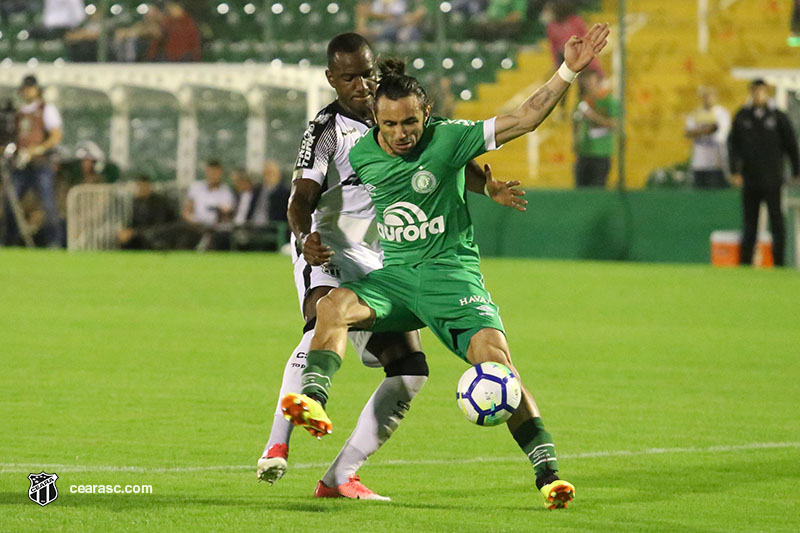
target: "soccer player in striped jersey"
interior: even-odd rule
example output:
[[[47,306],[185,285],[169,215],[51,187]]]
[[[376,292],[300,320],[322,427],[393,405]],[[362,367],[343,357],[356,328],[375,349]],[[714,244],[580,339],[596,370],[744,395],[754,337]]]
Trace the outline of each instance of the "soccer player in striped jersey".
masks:
[[[474,158],[536,129],[556,105],[580,71],[586,68],[607,43],[608,24],[597,24],[582,38],[573,36],[565,47],[565,60],[558,72],[515,111],[478,122],[458,120],[430,122],[430,103],[424,90],[415,78],[405,75],[402,61],[383,61],[381,68],[382,77],[375,94],[376,125],[350,151],[351,166],[367,189],[375,206],[378,230],[384,253],[384,266],[361,279],[343,284],[318,302],[316,330],[309,351],[300,394],[288,394],[281,403],[292,407],[292,423],[323,433],[333,428],[324,408],[333,375],[341,364],[349,326],[376,331],[403,331],[426,325],[453,353],[472,365],[491,360],[506,365],[519,377],[513,364],[499,311],[485,287],[480,270],[480,258],[466,202],[465,166]],[[548,508],[565,508],[576,492],[571,484],[559,478],[554,441],[544,425],[535,399],[523,384],[523,400],[506,425],[533,466],[537,486]]]
[[[288,211],[289,224],[292,231],[294,274],[300,306],[305,322],[302,338],[286,364],[279,398],[303,388],[301,380],[316,320],[317,301],[343,282],[354,281],[381,267],[383,254],[379,241],[374,209],[369,195],[352,170],[349,160],[350,149],[372,125],[372,108],[377,81],[374,55],[367,41],[357,33],[337,35],[329,44],[327,79],[336,92],[336,100],[321,110],[305,132],[297,159]],[[408,331],[375,333],[364,331],[349,332],[348,336],[365,365],[384,368],[385,377],[364,408],[354,431],[316,488],[315,496],[367,499],[386,499],[364,486],[357,475],[358,469],[392,434],[408,410],[411,401],[426,381],[428,370],[416,327]],[[272,484],[286,473],[290,435],[293,427],[278,404],[275,412],[269,439],[258,465],[258,478]],[[468,174],[469,190],[482,194],[486,193],[496,202],[523,211],[527,202],[521,198],[523,192],[515,189],[519,182],[494,180],[488,167],[484,170],[471,161]],[[314,428],[308,428],[312,434],[320,435]]]

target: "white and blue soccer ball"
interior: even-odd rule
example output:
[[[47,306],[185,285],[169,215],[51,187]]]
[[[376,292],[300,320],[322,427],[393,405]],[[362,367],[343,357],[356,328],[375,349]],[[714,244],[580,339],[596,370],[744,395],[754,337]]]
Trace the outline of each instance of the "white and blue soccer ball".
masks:
[[[506,422],[520,404],[522,392],[519,380],[508,367],[502,364],[493,362],[484,362],[471,367],[465,371],[459,381],[457,389],[457,399],[459,407],[464,415],[470,422],[483,426],[494,426]]]

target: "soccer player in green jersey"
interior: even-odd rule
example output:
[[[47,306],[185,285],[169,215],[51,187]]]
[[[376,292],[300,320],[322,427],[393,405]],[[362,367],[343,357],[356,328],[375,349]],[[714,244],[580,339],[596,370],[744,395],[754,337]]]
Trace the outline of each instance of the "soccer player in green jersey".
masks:
[[[430,121],[430,106],[425,91],[414,78],[405,75],[403,62],[389,60],[382,64],[383,75],[375,96],[376,127],[369,130],[350,152],[351,166],[369,193],[376,210],[380,240],[385,256],[382,268],[333,290],[317,304],[317,324],[303,373],[301,394],[289,394],[281,400],[284,411],[294,425],[302,425],[320,437],[332,431],[332,424],[324,410],[332,378],[343,360],[349,327],[379,331],[410,331],[426,325],[450,350],[472,365],[491,360],[506,365],[516,374],[498,310],[485,288],[479,268],[480,261],[465,197],[464,166],[474,157],[534,130],[545,119],[579,74],[606,45],[609,32],[607,24],[596,24],[583,38],[573,36],[565,47],[565,60],[558,72],[514,112],[483,121]],[[537,485],[548,508],[563,508],[574,498],[575,488],[559,477],[553,440],[543,424],[538,407],[529,391],[523,386],[523,400],[506,425],[534,467]]]

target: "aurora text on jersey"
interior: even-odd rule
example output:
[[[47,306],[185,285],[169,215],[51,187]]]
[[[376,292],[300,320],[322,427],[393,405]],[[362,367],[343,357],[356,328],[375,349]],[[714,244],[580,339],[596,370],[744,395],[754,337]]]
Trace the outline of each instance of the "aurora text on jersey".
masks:
[[[478,249],[474,242],[472,225],[467,207],[464,168],[469,161],[487,151],[495,149],[494,118],[486,121],[474,122],[462,120],[429,121],[418,144],[409,154],[401,156],[388,155],[378,144],[376,128],[369,130],[350,152],[351,165],[368,192],[375,207],[378,224],[378,232],[384,252],[384,265],[403,264],[411,265],[432,259],[457,257],[464,261],[475,263],[479,261]]]

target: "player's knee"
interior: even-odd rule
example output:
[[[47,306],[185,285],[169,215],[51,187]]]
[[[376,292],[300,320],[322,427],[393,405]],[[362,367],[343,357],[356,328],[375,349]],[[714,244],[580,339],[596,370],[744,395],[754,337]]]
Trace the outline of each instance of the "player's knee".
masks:
[[[489,328],[487,328],[475,334],[470,341],[467,355],[468,361],[472,364],[477,364],[483,362],[493,362],[500,363],[506,366],[511,366],[511,358],[507,343],[502,332]]]
[[[331,326],[346,326],[345,319],[345,306],[346,302],[336,294],[339,289],[335,289],[326,296],[320,299],[317,303],[317,324]]]
[[[494,362],[509,366],[511,365],[511,360],[510,355],[507,351],[500,347],[494,346],[487,346],[482,350],[481,357],[481,362]]]
[[[392,377],[405,375],[420,376],[429,376],[429,371],[425,355],[422,351],[411,353],[404,357],[395,360],[385,366],[384,369],[386,377]]]

